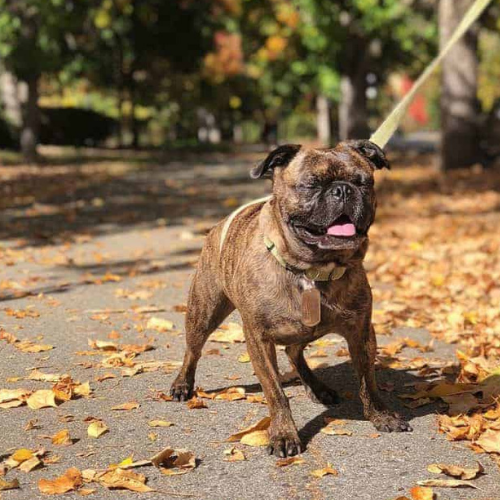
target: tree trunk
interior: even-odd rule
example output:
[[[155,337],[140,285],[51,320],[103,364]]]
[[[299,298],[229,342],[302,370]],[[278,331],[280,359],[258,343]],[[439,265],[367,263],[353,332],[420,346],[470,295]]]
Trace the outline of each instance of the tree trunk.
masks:
[[[19,93],[19,84],[12,72],[1,70],[0,79],[0,98],[4,106],[5,117],[13,127],[20,128],[22,124],[22,108]]]
[[[330,146],[332,141],[331,136],[331,127],[330,104],[329,100],[326,96],[322,95],[318,95],[316,100],[317,118],[317,137],[319,142],[324,146]]]
[[[480,109],[477,97],[477,87],[478,69],[477,46],[478,36],[476,30],[472,29],[463,37],[457,43],[443,62],[442,77],[442,91],[440,104],[441,112],[441,126],[442,130],[440,166],[441,170],[472,166],[481,160],[479,140]],[[447,41],[467,10],[474,0],[440,0],[439,11],[440,42],[441,46]]]
[[[27,85],[27,100],[25,106],[21,134],[20,138],[21,150],[26,161],[30,163],[35,163],[38,159],[37,149],[39,138],[40,112],[38,105],[38,91],[39,75],[33,75],[26,81]]]
[[[362,68],[341,77],[341,99],[339,105],[339,136],[340,140],[368,138],[369,134],[368,123],[368,116],[366,92],[367,87],[366,80],[366,73]]]

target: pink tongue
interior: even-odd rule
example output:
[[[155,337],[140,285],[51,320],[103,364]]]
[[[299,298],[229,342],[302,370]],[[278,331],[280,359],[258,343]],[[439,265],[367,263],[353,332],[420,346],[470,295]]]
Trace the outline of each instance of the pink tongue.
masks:
[[[339,236],[354,236],[356,231],[354,224],[350,223],[346,223],[348,224],[337,224],[332,226],[328,228],[327,233],[328,235]]]

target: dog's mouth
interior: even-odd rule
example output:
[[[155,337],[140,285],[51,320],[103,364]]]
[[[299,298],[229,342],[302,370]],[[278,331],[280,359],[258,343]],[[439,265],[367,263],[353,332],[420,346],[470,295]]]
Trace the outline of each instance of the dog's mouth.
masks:
[[[306,224],[298,222],[292,222],[293,226],[297,231],[313,238],[321,238],[327,236],[331,236],[339,238],[350,238],[356,236],[357,230],[355,225],[351,219],[347,214],[342,214],[329,225],[327,226],[321,226],[310,224]]]
[[[322,226],[311,224],[306,224],[301,221],[292,221],[292,227],[296,234],[306,243],[316,245],[322,248],[330,248],[342,247],[353,244],[358,238],[363,236],[362,232],[357,228],[355,223],[349,215],[343,213],[328,225]]]

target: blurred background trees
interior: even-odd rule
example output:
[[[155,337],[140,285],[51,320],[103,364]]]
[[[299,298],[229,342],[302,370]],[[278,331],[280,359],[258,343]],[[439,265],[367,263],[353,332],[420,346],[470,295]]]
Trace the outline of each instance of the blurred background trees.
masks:
[[[368,137],[399,98],[410,89],[413,80],[435,54],[473,0],[442,0],[438,3],[427,0],[168,0],[0,0],[0,147],[20,147],[29,161],[36,161],[38,143],[85,146],[130,147],[190,147],[206,145],[302,140],[330,144],[340,139]],[[499,2],[495,1],[472,32],[458,44],[438,74],[416,99],[400,132],[408,134],[422,130],[432,138],[442,132],[441,168],[446,169],[485,163],[497,153],[500,61],[497,55],[500,47]]]

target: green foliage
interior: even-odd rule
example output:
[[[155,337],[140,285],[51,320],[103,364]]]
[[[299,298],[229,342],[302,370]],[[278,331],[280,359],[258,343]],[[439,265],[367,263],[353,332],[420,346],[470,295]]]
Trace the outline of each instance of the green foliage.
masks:
[[[85,2],[72,0],[0,0],[0,53],[5,65],[21,79],[27,79],[43,73],[59,71],[75,54],[78,34],[81,29],[82,20],[85,13]]]

